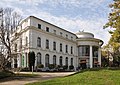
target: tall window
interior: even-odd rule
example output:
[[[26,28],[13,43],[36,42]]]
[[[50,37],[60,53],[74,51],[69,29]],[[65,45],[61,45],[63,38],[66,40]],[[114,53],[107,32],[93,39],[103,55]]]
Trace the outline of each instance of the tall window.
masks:
[[[68,66],[68,57],[66,57],[65,61],[65,65]]]
[[[49,32],[49,27],[46,27],[46,31]]]
[[[49,65],[49,54],[46,54],[45,57],[45,66],[48,67]]]
[[[56,55],[54,55],[53,58],[53,64],[56,65]]]
[[[49,49],[49,41],[50,40],[46,39],[46,49]]]
[[[22,49],[22,38],[20,38],[20,49]]]
[[[66,33],[66,38],[68,38],[68,35]]]
[[[98,47],[97,46],[93,46],[93,51],[92,49],[93,53],[93,57],[98,57]]]
[[[28,37],[26,35],[26,46],[28,46]]]
[[[73,65],[73,58],[71,58],[71,65]]]
[[[89,56],[90,48],[90,46],[86,45],[82,45],[80,46],[79,46],[78,52],[79,50],[78,54],[79,52],[79,56]]]
[[[66,45],[66,53],[68,53],[68,45]]]
[[[53,50],[56,50],[56,42],[53,42]]]
[[[71,35],[71,40],[73,40],[73,37]]]
[[[41,29],[41,24],[38,24],[38,28]]]
[[[41,64],[41,53],[39,53],[41,52],[37,53],[37,65]]]
[[[15,52],[17,52],[17,44],[15,42]]]
[[[73,54],[73,47],[71,45],[71,54]]]
[[[62,43],[60,43],[60,52],[62,52]]]
[[[56,34],[56,30],[52,30],[54,31],[54,34]]]
[[[62,56],[60,56],[59,61],[60,66],[62,66]]]
[[[64,33],[60,32],[60,36],[62,36],[62,34]]]
[[[39,36],[37,39],[37,46],[40,47],[41,47],[41,38]]]

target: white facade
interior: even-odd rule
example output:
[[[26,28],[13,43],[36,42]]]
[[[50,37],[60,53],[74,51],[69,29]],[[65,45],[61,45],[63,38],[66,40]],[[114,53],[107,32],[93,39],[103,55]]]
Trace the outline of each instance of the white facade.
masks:
[[[35,66],[39,65],[37,64],[43,64],[46,68],[47,66],[47,64],[66,65],[71,66],[69,65],[73,65],[76,69],[76,67],[80,66],[81,62],[80,60],[84,58],[82,57],[86,57],[86,56],[80,56],[79,53],[79,47],[82,46],[86,46],[84,45],[90,46],[90,55],[87,56],[88,58],[90,58],[85,61],[90,61],[86,63],[86,67],[88,67],[92,68],[93,66],[93,55],[92,50],[93,46],[97,46],[98,48],[97,53],[98,51],[98,56],[97,56],[99,64],[100,66],[101,64],[101,58],[100,47],[99,43],[102,41],[98,39],[95,39],[93,34],[84,32],[80,32],[76,34],[72,33],[54,25],[42,20],[37,18],[33,16],[31,16],[26,19],[22,21],[19,27],[13,34],[12,41],[14,42],[13,49],[13,54],[17,54],[16,55],[13,59],[12,67],[28,67],[29,62],[28,61],[28,53],[33,51],[35,54]],[[53,56],[55,57],[53,60]],[[59,59],[62,58],[61,60]],[[49,59],[48,57],[49,55]]]

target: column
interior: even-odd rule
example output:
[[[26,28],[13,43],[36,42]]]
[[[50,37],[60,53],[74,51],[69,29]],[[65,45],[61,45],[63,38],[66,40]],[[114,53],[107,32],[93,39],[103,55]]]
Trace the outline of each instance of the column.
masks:
[[[101,48],[99,46],[98,53],[98,60],[100,67],[101,65]]]
[[[92,50],[92,46],[90,46],[90,59],[89,57],[90,63],[90,68],[94,67],[93,66],[93,55]]]

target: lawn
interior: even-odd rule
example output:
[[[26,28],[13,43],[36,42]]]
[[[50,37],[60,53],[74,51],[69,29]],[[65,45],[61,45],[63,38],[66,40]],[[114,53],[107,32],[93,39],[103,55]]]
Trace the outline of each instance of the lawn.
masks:
[[[102,69],[104,70],[92,71],[83,71],[79,73],[69,76],[61,78],[57,78],[53,79],[40,82],[30,83],[32,84],[26,84],[29,85],[120,85],[120,70],[108,70]]]

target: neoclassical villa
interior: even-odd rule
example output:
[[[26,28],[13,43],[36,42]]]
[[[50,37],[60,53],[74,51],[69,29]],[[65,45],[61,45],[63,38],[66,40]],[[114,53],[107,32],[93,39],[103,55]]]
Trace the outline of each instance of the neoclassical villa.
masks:
[[[12,60],[12,67],[28,67],[28,53],[32,51],[35,53],[35,66],[39,65],[37,64],[42,64],[45,66],[43,67],[48,67],[49,64],[62,65],[60,66],[65,65],[69,66],[72,65],[76,68],[79,66],[83,68],[92,68],[97,66],[101,66],[101,46],[103,43],[103,41],[93,37],[95,36],[91,33],[85,32],[72,33],[66,30],[54,25],[50,23],[33,16],[29,16],[29,17],[22,21],[20,25],[16,31],[12,34],[12,38],[11,39],[14,43],[13,49],[12,53],[15,55]]]

